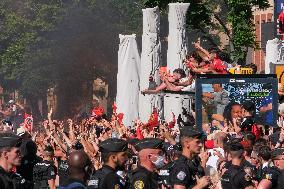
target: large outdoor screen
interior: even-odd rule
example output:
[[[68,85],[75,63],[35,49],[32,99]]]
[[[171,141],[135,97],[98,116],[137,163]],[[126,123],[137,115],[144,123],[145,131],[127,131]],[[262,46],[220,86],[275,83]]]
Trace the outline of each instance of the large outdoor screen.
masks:
[[[198,75],[196,82],[196,125],[201,129],[203,124],[215,124],[213,120],[218,120],[223,125],[228,122],[232,122],[235,120],[242,121],[244,111],[243,110],[244,104],[250,104],[250,107],[253,107],[253,112],[256,122],[260,125],[276,127],[276,125],[278,102],[277,104],[278,99],[277,90],[278,84],[276,75],[260,75]]]

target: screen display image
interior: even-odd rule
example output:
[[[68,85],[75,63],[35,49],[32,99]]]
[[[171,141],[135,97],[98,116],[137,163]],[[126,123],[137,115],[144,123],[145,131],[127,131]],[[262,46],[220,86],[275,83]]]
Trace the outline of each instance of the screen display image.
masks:
[[[196,98],[197,122],[197,127],[204,129],[204,125],[209,125],[211,129],[212,126],[221,128],[227,126],[230,132],[230,129],[234,130],[234,125],[241,125],[248,117],[253,119],[257,124],[267,126],[276,126],[276,121],[278,104],[277,103],[278,98],[277,93],[277,79],[275,75],[267,75],[265,76],[261,75],[257,76],[241,75],[214,76],[201,76],[197,79]]]

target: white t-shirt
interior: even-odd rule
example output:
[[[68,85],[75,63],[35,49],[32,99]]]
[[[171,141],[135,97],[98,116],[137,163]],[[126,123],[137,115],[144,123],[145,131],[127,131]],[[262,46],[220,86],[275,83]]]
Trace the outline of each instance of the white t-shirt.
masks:
[[[194,92],[195,90],[195,80],[194,80],[191,85],[189,85],[181,89],[181,91],[185,91]]]
[[[210,155],[210,156],[206,164],[206,170],[205,168],[206,175],[214,175],[217,171],[217,162],[219,158],[217,155],[214,155],[214,150],[219,151],[222,155],[223,157],[224,155],[224,151],[223,149],[219,147],[220,148],[215,148],[211,149],[208,151]]]

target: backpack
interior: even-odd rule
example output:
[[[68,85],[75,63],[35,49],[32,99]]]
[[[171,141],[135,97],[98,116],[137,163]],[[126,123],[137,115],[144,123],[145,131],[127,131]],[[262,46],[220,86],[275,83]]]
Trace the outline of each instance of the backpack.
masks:
[[[78,182],[74,182],[66,186],[61,186],[57,188],[60,189],[72,189],[78,187],[80,187],[86,189],[88,188],[82,184]]]

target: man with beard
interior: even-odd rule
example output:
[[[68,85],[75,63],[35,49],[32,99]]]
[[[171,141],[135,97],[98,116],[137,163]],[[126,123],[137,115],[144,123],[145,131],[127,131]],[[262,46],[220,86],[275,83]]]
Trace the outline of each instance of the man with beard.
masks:
[[[115,173],[119,170],[124,170],[126,162],[127,162],[128,158],[127,150],[128,148],[128,143],[122,139],[110,138],[100,143],[100,149],[102,160],[104,163],[103,167],[99,170],[92,176],[91,176],[90,180],[88,184],[88,187],[92,189],[121,189],[126,187],[120,182],[120,177]]]

